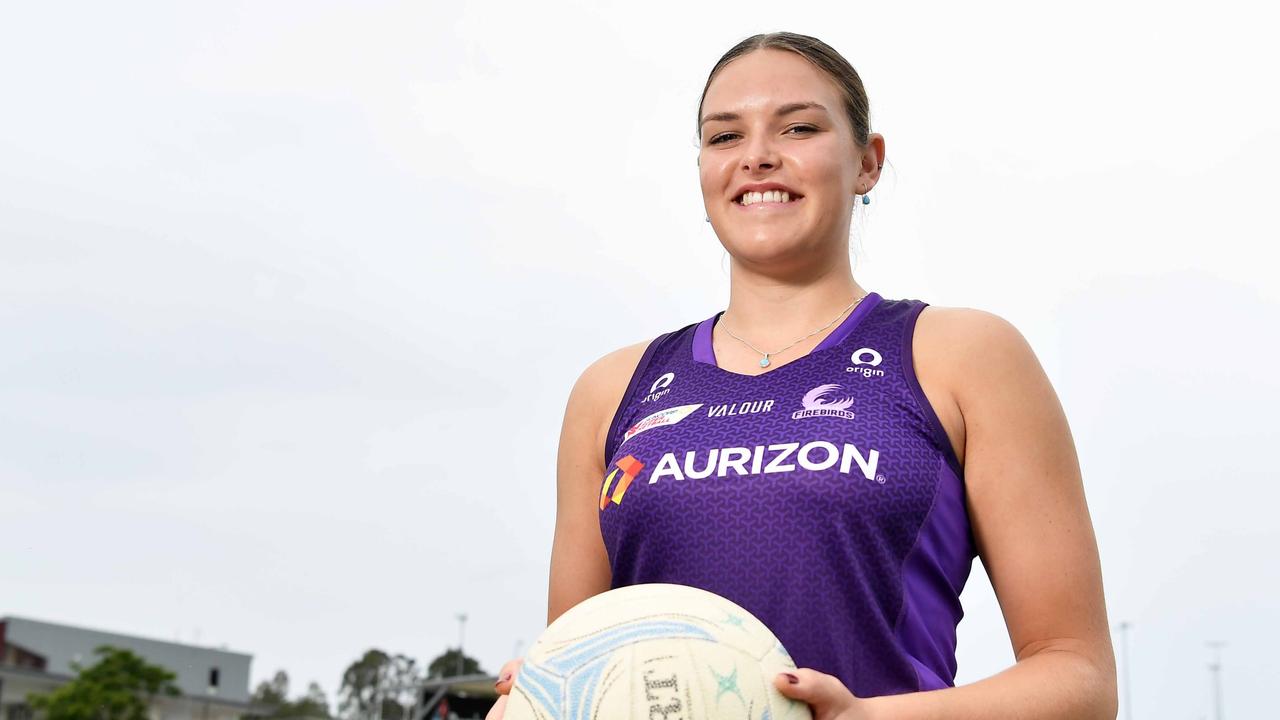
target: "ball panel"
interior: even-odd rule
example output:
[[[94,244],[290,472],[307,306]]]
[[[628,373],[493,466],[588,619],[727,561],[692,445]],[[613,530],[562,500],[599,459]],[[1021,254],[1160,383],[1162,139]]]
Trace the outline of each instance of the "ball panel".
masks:
[[[559,710],[565,702],[565,681],[563,677],[549,672],[538,663],[527,660],[519,670],[514,690],[519,688],[529,707],[542,710],[541,712],[552,717],[559,717]]]
[[[564,675],[573,669],[610,653],[623,646],[654,638],[681,638],[685,637],[712,640],[713,636],[708,630],[692,622],[658,618],[642,618],[621,622],[594,632],[576,632],[563,639],[552,636],[546,645],[536,648],[539,652],[538,661],[554,672]],[[581,628],[579,622],[568,626],[570,630]]]
[[[754,658],[732,647],[711,643],[691,643],[688,653],[694,660],[697,685],[701,692],[700,704],[702,709],[702,717],[713,718],[725,717],[742,718],[754,718],[759,716],[759,711],[767,702],[767,696],[759,681],[759,673]]]
[[[595,703],[590,715],[591,720],[609,720],[613,718],[621,718],[627,720],[631,717],[633,692],[632,683],[632,648],[628,646],[618,652],[601,677]]]
[[[602,655],[588,662],[571,675],[567,684],[564,707],[565,717],[577,720],[592,717],[601,680],[608,667],[620,665],[620,658],[609,655]]]
[[[693,720],[703,717],[699,709],[694,679],[695,673],[694,660],[684,647],[688,640],[678,639],[654,639],[631,646],[632,708],[630,718],[641,718]]]
[[[517,685],[513,687],[510,693],[503,720],[551,720],[552,716],[535,706],[534,702],[525,690]]]

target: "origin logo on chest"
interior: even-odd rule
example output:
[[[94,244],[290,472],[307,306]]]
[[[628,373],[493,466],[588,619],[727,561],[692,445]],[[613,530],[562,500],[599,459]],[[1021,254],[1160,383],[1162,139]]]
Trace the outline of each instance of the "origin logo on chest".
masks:
[[[707,412],[708,417],[726,417],[740,415],[758,414],[772,412],[775,401],[771,399],[726,404],[710,405]]]

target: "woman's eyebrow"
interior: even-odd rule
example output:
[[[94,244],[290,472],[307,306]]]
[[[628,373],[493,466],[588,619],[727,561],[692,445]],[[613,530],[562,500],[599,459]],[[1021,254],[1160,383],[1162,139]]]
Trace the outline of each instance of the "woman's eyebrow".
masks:
[[[780,106],[775,112],[775,116],[779,117],[791,113],[809,109],[817,109],[825,112],[828,110],[821,104],[816,102],[809,101],[805,102],[800,102],[790,103]],[[710,121],[730,121],[737,120],[741,118],[739,114],[731,112],[723,112],[709,114],[703,117],[700,123],[700,126]]]

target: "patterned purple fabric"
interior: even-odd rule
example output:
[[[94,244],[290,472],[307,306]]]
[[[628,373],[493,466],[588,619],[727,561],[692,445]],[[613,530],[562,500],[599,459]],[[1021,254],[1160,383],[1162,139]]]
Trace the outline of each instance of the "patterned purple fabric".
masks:
[[[616,587],[653,582],[683,583],[718,593],[750,610],[773,630],[799,665],[834,674],[860,698],[954,685],[956,626],[962,617],[959,596],[976,555],[964,499],[963,474],[942,427],[919,386],[911,360],[911,337],[923,301],[885,299],[873,292],[809,355],[756,376],[739,375],[716,366],[710,332],[719,315],[656,339],[645,353],[614,419],[606,448],[607,474],[602,485],[600,521]]]

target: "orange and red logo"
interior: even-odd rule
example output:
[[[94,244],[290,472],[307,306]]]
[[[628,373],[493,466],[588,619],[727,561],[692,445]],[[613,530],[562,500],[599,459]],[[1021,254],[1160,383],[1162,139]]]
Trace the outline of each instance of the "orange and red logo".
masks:
[[[600,498],[600,510],[605,510],[611,500],[616,506],[620,504],[627,489],[645,465],[629,454],[617,462],[615,468],[604,480]],[[610,488],[620,471],[622,473],[610,496]]]

